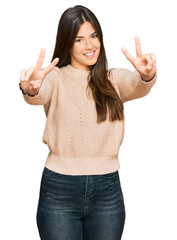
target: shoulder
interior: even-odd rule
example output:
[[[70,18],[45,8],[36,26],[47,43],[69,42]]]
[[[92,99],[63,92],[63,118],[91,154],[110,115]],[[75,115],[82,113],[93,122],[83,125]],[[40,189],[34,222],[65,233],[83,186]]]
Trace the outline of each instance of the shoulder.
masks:
[[[60,70],[61,69],[55,66],[50,72],[46,75],[45,80],[48,80],[56,82],[63,77],[62,75],[62,71]]]
[[[121,81],[127,77],[125,76],[128,76],[131,72],[130,70],[123,68],[112,68],[108,70],[108,78],[111,82],[112,84],[116,84],[120,82]]]
[[[131,72],[131,71],[125,68],[111,68],[111,70],[110,68],[108,72],[110,72],[110,76],[114,77],[113,78],[117,77],[121,77],[122,73],[123,75],[128,74]]]
[[[57,67],[55,66],[53,70],[53,75],[55,75],[59,77],[62,77],[62,68]]]

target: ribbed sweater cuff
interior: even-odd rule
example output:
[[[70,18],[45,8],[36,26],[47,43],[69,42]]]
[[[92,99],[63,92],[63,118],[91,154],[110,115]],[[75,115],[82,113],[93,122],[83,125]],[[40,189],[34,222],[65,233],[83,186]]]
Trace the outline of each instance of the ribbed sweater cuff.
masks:
[[[24,96],[24,100],[28,103],[34,105],[43,105],[50,101],[50,100],[52,96],[53,90],[58,77],[56,71],[55,67],[51,72],[48,73],[44,79],[39,91],[39,93],[33,97],[32,97],[25,95]]]
[[[141,76],[138,71],[134,71],[136,72],[137,72],[137,73],[139,76],[140,81],[144,84],[147,85],[152,85],[152,87],[155,83],[157,78],[157,71],[154,77],[149,81],[146,81],[141,78]]]
[[[40,105],[44,104],[46,100],[45,99],[46,97],[49,93],[49,89],[47,85],[49,84],[44,84],[44,81],[43,83],[38,93],[38,94],[33,97],[27,96],[28,95],[23,95],[25,101],[30,104],[35,105]]]

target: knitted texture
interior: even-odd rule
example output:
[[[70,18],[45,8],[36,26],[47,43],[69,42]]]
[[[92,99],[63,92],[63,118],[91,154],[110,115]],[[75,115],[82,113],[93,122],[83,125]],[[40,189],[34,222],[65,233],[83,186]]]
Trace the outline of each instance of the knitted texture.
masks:
[[[90,91],[86,92],[89,72],[85,70],[81,70],[74,68],[70,65],[61,68],[55,67],[45,78],[38,94],[34,97],[23,95],[26,102],[35,105],[44,105],[44,109],[46,114],[46,123],[42,141],[47,144],[50,151],[45,164],[46,167],[54,171],[62,174],[75,175],[88,175],[103,174],[117,171],[120,167],[118,156],[119,149],[123,140],[124,130],[124,121],[117,120],[110,123],[108,118],[99,124],[97,122],[97,114],[94,101]],[[147,82],[142,80],[140,74],[136,71],[132,72],[126,69],[117,68],[112,70],[109,79],[123,102],[142,97],[148,94],[150,90],[156,81],[156,76],[151,81]]]

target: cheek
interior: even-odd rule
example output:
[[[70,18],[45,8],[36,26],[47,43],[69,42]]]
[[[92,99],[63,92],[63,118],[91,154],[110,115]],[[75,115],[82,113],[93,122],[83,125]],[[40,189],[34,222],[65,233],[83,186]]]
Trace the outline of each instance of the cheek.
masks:
[[[100,41],[98,41],[95,43],[95,47],[98,49],[100,49],[101,46]]]
[[[72,58],[73,57],[77,57],[77,55],[81,53],[82,49],[81,46],[73,46],[73,47],[70,52]]]
[[[79,54],[83,52],[84,46],[83,48],[82,44],[78,44],[80,45],[75,46],[74,50],[74,54]]]
[[[101,45],[99,41],[98,41],[95,46],[97,49],[98,55],[99,55],[101,47]]]

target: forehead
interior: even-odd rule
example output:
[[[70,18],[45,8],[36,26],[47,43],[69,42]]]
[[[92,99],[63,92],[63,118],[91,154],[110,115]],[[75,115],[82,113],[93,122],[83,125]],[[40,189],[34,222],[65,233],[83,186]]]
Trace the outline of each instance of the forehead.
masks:
[[[79,29],[78,33],[76,34],[79,36],[88,36],[95,32],[95,30],[93,26],[90,22],[87,21],[83,23]]]

